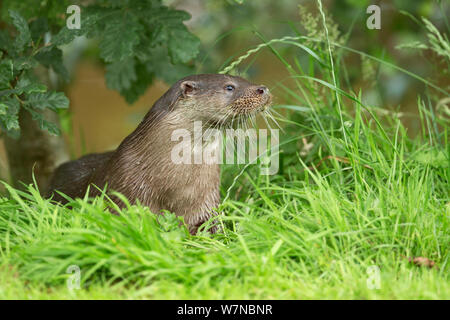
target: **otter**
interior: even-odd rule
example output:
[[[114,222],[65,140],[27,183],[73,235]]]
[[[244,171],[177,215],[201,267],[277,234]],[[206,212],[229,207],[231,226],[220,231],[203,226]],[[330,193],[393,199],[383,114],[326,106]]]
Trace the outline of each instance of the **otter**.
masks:
[[[203,128],[224,128],[231,125],[237,119],[245,118],[264,110],[271,103],[271,95],[267,87],[253,84],[238,76],[215,74],[201,74],[186,77],[178,81],[154,104],[134,131],[123,140],[115,151],[86,155],[77,160],[66,162],[56,169],[51,180],[47,196],[58,202],[66,202],[65,198],[60,195],[58,191],[72,198],[82,198],[90,187],[89,196],[97,196],[104,187],[121,193],[133,204],[137,199],[143,205],[148,207],[152,213],[159,213],[163,210],[168,210],[183,218],[191,234],[195,234],[201,225],[216,214],[215,209],[219,206],[220,165],[216,163],[175,164],[171,159],[171,151],[177,142],[171,140],[171,135],[174,130],[180,129],[192,131],[194,121],[201,121]],[[112,197],[113,201],[120,207],[124,206],[119,199]]]

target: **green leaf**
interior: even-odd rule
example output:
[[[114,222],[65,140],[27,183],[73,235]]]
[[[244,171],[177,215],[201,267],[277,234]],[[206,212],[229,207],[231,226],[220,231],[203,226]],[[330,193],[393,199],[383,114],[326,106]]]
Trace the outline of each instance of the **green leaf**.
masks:
[[[22,70],[28,70],[34,68],[38,65],[38,62],[31,56],[23,56],[25,57],[20,57],[13,60],[14,65],[14,69],[19,71]]]
[[[81,24],[80,29],[69,29],[65,25],[51,40],[52,46],[59,46],[67,44],[73,41],[77,37],[82,35],[91,36],[98,27],[98,22],[100,13],[96,11],[90,10],[87,8],[82,8],[81,17]]]
[[[31,109],[27,109],[30,113],[32,115],[32,119],[38,122],[38,124],[41,130],[46,130],[50,133],[54,135],[60,135],[60,130],[57,125],[44,119],[42,114],[36,111]]]
[[[49,108],[53,110],[68,108],[69,104],[69,99],[63,94],[65,93],[59,92],[50,91],[43,93],[37,93],[37,92],[29,94],[25,103],[26,105],[36,109],[40,109]]]
[[[153,73],[158,78],[164,80],[167,84],[172,84],[177,81],[181,78],[188,75],[192,74],[194,71],[193,67],[182,64],[177,64],[175,65],[171,63],[170,59],[167,55],[165,48],[159,47],[156,49],[152,50],[152,57],[147,64],[148,71]],[[158,61],[158,63],[154,63],[153,61]]]
[[[43,93],[47,91],[47,87],[44,85],[36,82],[32,82],[28,77],[24,76],[22,76],[18,82],[15,88],[16,90],[16,94],[21,94],[26,93],[24,94],[39,93]]]
[[[38,17],[30,22],[30,27],[29,25],[32,40],[36,42],[37,41],[44,38],[45,33],[49,31],[48,19],[45,17]]]
[[[20,129],[19,125],[18,112],[19,114],[20,105],[19,101],[13,97],[8,97],[5,99],[0,100],[0,120],[2,127],[7,133],[13,137],[17,137],[18,133]]]
[[[31,44],[31,34],[29,29],[28,24],[24,18],[17,12],[9,9],[9,13],[12,20],[13,25],[15,26],[19,33],[16,37],[15,39],[14,46],[17,51],[17,52],[21,52],[27,45]]]
[[[62,51],[56,47],[54,47],[47,51],[40,52],[35,56],[36,60],[40,62],[43,65],[48,68],[53,68],[54,72],[61,76],[65,81],[69,81],[69,74],[66,68],[63,63],[62,55]]]
[[[121,94],[129,104],[134,103],[147,89],[152,82],[154,78],[154,74],[147,69],[145,65],[137,64],[136,67],[136,79],[129,88],[120,90]]]
[[[166,7],[161,7],[152,10],[152,14],[147,18],[144,18],[145,23],[151,32],[150,42],[150,46],[161,45],[167,45],[169,55],[173,64],[190,62],[198,53],[198,49],[200,41],[197,37],[188,31],[182,21],[190,19],[190,14],[184,11],[170,9]]]
[[[65,26],[52,38],[51,43],[54,46],[59,46],[67,44],[71,42],[78,36],[82,36],[84,34],[83,30],[84,32],[86,28],[82,23],[80,30],[73,30],[69,29]]]
[[[196,57],[199,51],[200,40],[196,36],[189,32],[184,25],[182,27],[171,30],[168,45],[168,49],[169,55],[173,64],[186,63]]]
[[[112,7],[128,7],[131,5],[129,4],[138,3],[141,1],[131,0],[101,0],[98,2],[105,2]],[[161,0],[157,0],[159,1]]]
[[[100,42],[100,56],[107,62],[121,61],[133,55],[133,48],[140,42],[139,34],[142,30],[142,27],[136,17],[130,13],[126,14],[122,14],[121,12],[118,12],[110,17],[103,33],[103,36]]]
[[[9,52],[13,51],[12,42],[12,40],[10,36],[7,31],[8,30],[0,30],[0,49],[7,50],[5,51]]]
[[[8,59],[6,60],[1,60],[0,63],[0,88],[9,88],[10,84],[8,83],[13,79],[14,75],[13,68],[13,64],[12,60]]]
[[[5,116],[7,113],[8,107],[5,103],[0,101],[0,117]]]
[[[162,6],[158,8],[152,8],[151,15],[146,12],[141,12],[141,17],[145,18],[149,25],[162,24],[168,26],[177,26],[183,23],[182,21],[188,20],[192,17],[188,12],[180,10],[176,10],[169,8],[165,6]]]
[[[137,78],[135,70],[135,62],[133,58],[129,58],[119,62],[115,62],[107,65],[106,70],[106,75],[105,75],[107,87],[111,89],[119,91],[130,88],[132,84]]]
[[[9,89],[7,90],[0,90],[0,98],[2,98],[8,96],[12,94],[16,94],[18,93],[16,89]]]
[[[20,104],[18,100],[13,97],[7,97],[6,99],[2,99],[0,102],[0,115],[13,114],[17,114],[19,110],[20,106]]]
[[[18,117],[18,116],[10,116],[6,118],[6,129],[7,131],[11,131],[20,130],[19,122]]]
[[[151,36],[147,44],[141,42],[143,46],[151,47],[149,46],[154,47],[157,45],[164,45],[168,40],[168,34],[167,27],[162,24],[158,24],[153,27],[152,26]]]

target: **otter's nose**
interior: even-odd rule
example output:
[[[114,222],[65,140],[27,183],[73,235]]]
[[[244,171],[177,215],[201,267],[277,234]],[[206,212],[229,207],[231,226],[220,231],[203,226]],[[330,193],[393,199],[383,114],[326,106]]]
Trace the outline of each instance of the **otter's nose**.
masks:
[[[269,90],[268,88],[264,86],[261,86],[257,88],[256,91],[257,93],[261,95],[266,94],[270,91]]]

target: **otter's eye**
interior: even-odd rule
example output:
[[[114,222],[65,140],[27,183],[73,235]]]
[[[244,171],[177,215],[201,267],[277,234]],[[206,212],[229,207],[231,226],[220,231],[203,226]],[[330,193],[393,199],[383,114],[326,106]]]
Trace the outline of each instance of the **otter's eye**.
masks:
[[[234,91],[235,87],[232,85],[227,85],[225,88],[226,90],[232,92],[230,91]]]

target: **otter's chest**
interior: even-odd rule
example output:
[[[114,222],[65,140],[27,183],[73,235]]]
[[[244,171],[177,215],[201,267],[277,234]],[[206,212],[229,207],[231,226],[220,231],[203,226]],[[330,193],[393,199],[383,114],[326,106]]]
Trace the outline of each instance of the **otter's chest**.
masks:
[[[210,192],[218,188],[220,181],[220,169],[218,165],[193,165],[179,165],[172,169],[174,174],[160,179],[164,181],[161,186],[169,197],[174,197],[182,199],[185,198],[201,198],[203,194]]]
[[[170,210],[178,215],[184,215],[204,211],[212,208],[218,205],[219,201],[220,169],[218,165],[181,165],[172,169],[175,170],[174,174],[166,177],[160,177],[154,181],[150,187],[158,198],[147,198],[151,203],[162,209]]]

